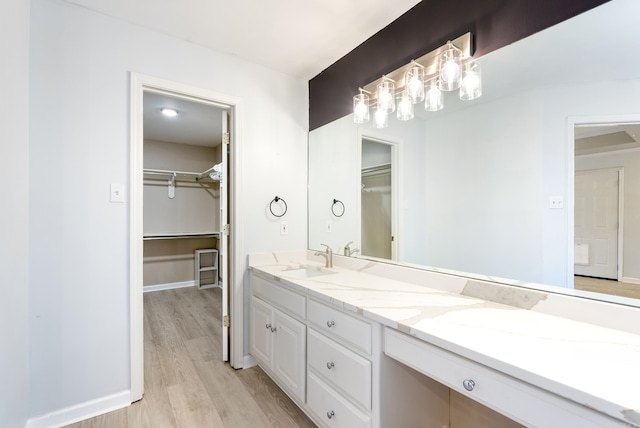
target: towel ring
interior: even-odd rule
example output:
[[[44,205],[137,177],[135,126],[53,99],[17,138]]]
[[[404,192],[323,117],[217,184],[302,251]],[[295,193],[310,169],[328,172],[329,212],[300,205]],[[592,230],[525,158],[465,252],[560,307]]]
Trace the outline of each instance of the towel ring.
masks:
[[[335,199],[333,199],[333,203],[331,207],[332,214],[336,217],[341,217],[343,216],[345,211],[345,207],[342,201]],[[336,212],[336,206],[338,206],[337,211],[339,212]]]
[[[288,208],[285,200],[277,196],[275,196],[273,200],[270,202],[269,209],[271,213],[274,217],[281,217],[285,215],[287,211]],[[277,203],[281,201],[284,205],[284,211],[279,215],[275,214],[273,210],[273,206],[274,202]]]

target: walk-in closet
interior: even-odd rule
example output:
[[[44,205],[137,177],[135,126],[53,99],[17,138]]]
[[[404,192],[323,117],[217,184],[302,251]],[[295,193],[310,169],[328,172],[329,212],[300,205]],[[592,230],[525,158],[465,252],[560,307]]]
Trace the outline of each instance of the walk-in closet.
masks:
[[[227,111],[215,105],[164,93],[145,92],[143,103],[144,118],[143,177],[143,291],[147,293],[186,287],[195,287],[203,293],[221,293],[227,261],[226,255],[227,249],[224,233],[228,210],[225,177],[227,172],[226,161]],[[220,312],[221,308],[211,308],[212,312]]]

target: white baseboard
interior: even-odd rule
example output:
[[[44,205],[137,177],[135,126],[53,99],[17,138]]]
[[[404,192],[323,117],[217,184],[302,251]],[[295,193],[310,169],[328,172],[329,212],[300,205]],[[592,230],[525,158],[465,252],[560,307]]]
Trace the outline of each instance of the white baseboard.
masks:
[[[144,293],[148,292],[165,290],[182,288],[191,287],[195,286],[195,280],[190,280],[192,281],[187,281],[171,283],[152,285],[143,286],[143,291]]]
[[[103,414],[129,406],[131,404],[130,391],[126,390],[118,393],[96,399],[58,410],[35,418],[31,418],[27,421],[26,428],[54,428],[61,427]]]
[[[627,283],[636,284],[640,284],[640,278],[626,277],[622,277],[622,282]]]
[[[243,369],[247,369],[257,365],[258,364],[256,359],[251,355],[249,354],[245,354],[247,355],[244,355]]]

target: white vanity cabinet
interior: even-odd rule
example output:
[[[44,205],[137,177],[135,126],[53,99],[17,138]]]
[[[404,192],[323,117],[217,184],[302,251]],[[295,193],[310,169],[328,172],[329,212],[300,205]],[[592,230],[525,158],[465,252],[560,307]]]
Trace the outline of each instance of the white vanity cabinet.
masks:
[[[279,287],[265,281],[260,278],[252,277],[252,285],[259,284],[255,288],[251,297],[250,324],[250,344],[251,352],[263,369],[273,377],[276,382],[301,403],[305,403],[306,381],[306,325],[290,315],[300,316],[300,298],[304,307],[304,297],[283,289],[275,296],[285,293],[288,298],[274,303],[268,292],[272,287]]]
[[[380,428],[379,417],[379,372],[381,351],[381,326],[356,315],[351,314],[297,293],[286,286],[253,274],[251,278],[250,340],[251,353],[261,366],[303,409],[320,426],[342,428]]]

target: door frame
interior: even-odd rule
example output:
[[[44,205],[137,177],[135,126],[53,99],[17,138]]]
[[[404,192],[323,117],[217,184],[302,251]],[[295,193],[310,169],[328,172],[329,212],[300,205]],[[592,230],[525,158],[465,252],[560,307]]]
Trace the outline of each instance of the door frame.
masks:
[[[574,288],[574,266],[575,210],[575,126],[638,123],[640,122],[640,114],[619,114],[616,115],[569,116],[567,122],[567,134],[568,138],[567,145],[567,208],[566,212],[567,238],[567,276],[566,283],[568,288]],[[623,269],[622,244],[622,227],[619,227],[618,256],[618,280],[622,280]],[[619,200],[619,216],[623,215],[622,209],[623,183],[619,183],[619,193],[621,193]],[[620,175],[621,180],[624,177]]]
[[[403,188],[401,171],[402,167],[402,140],[376,131],[359,129],[358,132],[357,149],[358,169],[358,182],[361,182],[362,160],[362,141],[365,139],[390,146],[391,150],[391,165],[392,169],[391,176],[392,184],[391,213],[391,232],[394,239],[392,242],[392,261],[402,260],[401,247],[399,240],[403,238],[403,223],[401,213],[401,204],[402,198],[401,189]],[[356,217],[359,225],[361,225],[361,215],[362,193],[359,185],[356,200]],[[362,244],[361,227],[357,228],[357,243],[358,247],[362,252]]]
[[[242,368],[244,363],[243,346],[243,276],[241,258],[242,253],[240,219],[237,207],[241,197],[241,176],[240,172],[242,103],[239,98],[184,84],[130,71],[130,173],[129,177],[130,207],[129,245],[130,251],[129,283],[130,288],[130,390],[132,403],[142,398],[144,391],[143,282],[143,100],[144,92],[157,92],[192,100],[198,100],[232,110],[230,151],[231,175],[228,180],[229,214],[229,222],[233,227],[229,239],[229,310],[232,323],[230,339],[230,365],[235,368]]]

